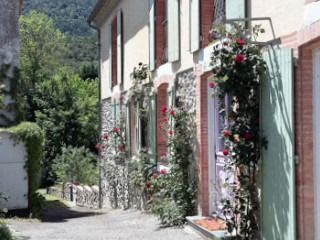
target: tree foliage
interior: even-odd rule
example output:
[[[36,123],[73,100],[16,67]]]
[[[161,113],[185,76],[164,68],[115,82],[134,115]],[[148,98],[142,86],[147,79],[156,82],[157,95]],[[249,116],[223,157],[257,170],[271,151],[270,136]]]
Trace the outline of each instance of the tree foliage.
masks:
[[[57,156],[53,161],[53,176],[57,181],[62,182],[76,182],[90,184],[98,184],[98,176],[97,155],[92,153],[90,150],[84,147],[74,148],[69,146],[68,148],[63,147],[62,154]]]
[[[24,0],[22,13],[23,15],[27,14],[31,11],[34,10],[42,12],[48,16],[53,19],[55,28],[61,29],[61,32],[72,35],[85,36],[91,35],[94,31],[87,25],[86,19],[89,15],[95,4],[98,0],[76,0],[78,1],[70,0]]]
[[[45,143],[44,150],[45,156],[44,165],[50,172],[52,160],[58,155],[62,153],[62,148],[66,146],[79,147],[83,146],[95,151],[94,146],[96,142],[98,127],[98,88],[96,80],[91,80],[83,81],[78,75],[69,75],[65,76],[58,76],[42,82],[37,85],[35,94],[33,96],[40,109],[36,111],[36,120],[39,125],[45,132]]]
[[[21,69],[28,81],[34,81],[37,79],[39,72],[49,73],[53,73],[62,63],[63,58],[67,50],[66,45],[66,36],[54,27],[54,22],[44,14],[36,11],[32,11],[27,15],[20,17],[20,43],[21,65]]]

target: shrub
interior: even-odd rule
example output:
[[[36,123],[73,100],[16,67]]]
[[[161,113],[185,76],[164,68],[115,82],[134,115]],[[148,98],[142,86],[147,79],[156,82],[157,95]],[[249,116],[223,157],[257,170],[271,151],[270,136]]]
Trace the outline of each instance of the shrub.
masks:
[[[18,239],[14,236],[12,234],[10,230],[6,224],[4,224],[0,223],[0,239],[3,240],[14,240]]]
[[[99,176],[97,164],[97,155],[90,152],[90,150],[84,147],[76,148],[70,146],[62,149],[62,154],[57,156],[53,161],[53,166],[52,164],[53,172],[53,176],[55,181],[66,182],[68,181],[73,182],[78,181],[76,182],[91,184],[98,184],[98,176]]]

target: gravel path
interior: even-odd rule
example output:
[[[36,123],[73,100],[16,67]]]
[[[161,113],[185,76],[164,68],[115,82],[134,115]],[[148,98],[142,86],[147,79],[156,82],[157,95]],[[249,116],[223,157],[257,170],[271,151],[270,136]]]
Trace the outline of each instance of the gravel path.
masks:
[[[202,238],[187,227],[185,228],[161,228],[157,219],[154,215],[148,214],[133,210],[95,210],[73,207],[74,208],[55,209],[45,212],[43,221],[25,220],[11,220],[9,224],[10,228],[14,231],[20,240],[96,240],[172,240],[200,240]]]

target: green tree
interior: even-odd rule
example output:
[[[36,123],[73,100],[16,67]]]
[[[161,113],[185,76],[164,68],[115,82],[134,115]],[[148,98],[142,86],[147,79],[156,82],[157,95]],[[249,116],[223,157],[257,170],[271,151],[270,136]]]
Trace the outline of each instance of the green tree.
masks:
[[[44,81],[38,84],[34,96],[35,101],[41,110],[36,111],[36,121],[45,133],[45,143],[44,148],[45,160],[42,162],[49,173],[51,170],[52,160],[58,155],[62,153],[62,148],[67,146],[78,147],[83,146],[95,151],[94,147],[97,140],[98,124],[98,86],[96,80],[90,80],[84,81],[77,75],[68,75],[66,76],[57,76],[49,80]]]
[[[86,147],[74,148],[70,146],[62,149],[62,154],[57,156],[53,161],[52,169],[54,180],[61,182],[77,182],[91,184],[98,184],[98,174],[97,159],[97,155],[92,153]]]
[[[66,37],[58,30],[54,28],[53,21],[44,14],[32,10],[29,14],[20,18],[20,42],[21,64],[20,78],[11,83],[12,89],[12,96],[15,101],[15,108],[18,113],[18,120],[25,120],[35,122],[35,113],[37,110],[41,110],[39,105],[35,102],[34,97],[36,90],[38,84],[49,79],[49,76],[57,72],[62,66],[64,56],[67,51],[66,44]]]
[[[59,66],[61,66],[63,58],[67,50],[66,45],[66,36],[57,29],[55,29],[53,20],[49,18],[44,14],[36,11],[31,11],[28,15],[20,17],[20,43],[21,65],[21,70],[26,71],[24,75],[31,78],[31,81],[35,79],[37,71],[41,70],[46,73],[54,73]]]

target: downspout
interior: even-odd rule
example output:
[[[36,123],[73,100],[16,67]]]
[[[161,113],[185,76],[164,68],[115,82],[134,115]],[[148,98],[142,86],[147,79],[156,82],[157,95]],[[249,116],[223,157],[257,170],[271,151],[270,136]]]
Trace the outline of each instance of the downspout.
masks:
[[[101,128],[102,130],[101,123],[102,123],[101,118],[101,58],[100,60],[101,54],[101,38],[100,29],[97,27],[93,25],[92,25],[90,20],[86,21],[88,22],[89,27],[97,31],[98,33],[98,75],[99,101],[99,117],[98,136],[98,142],[100,143],[102,139],[101,138]],[[102,164],[101,151],[99,148],[98,152],[99,164],[99,207],[101,210],[102,206],[102,178],[101,180],[102,172]]]

